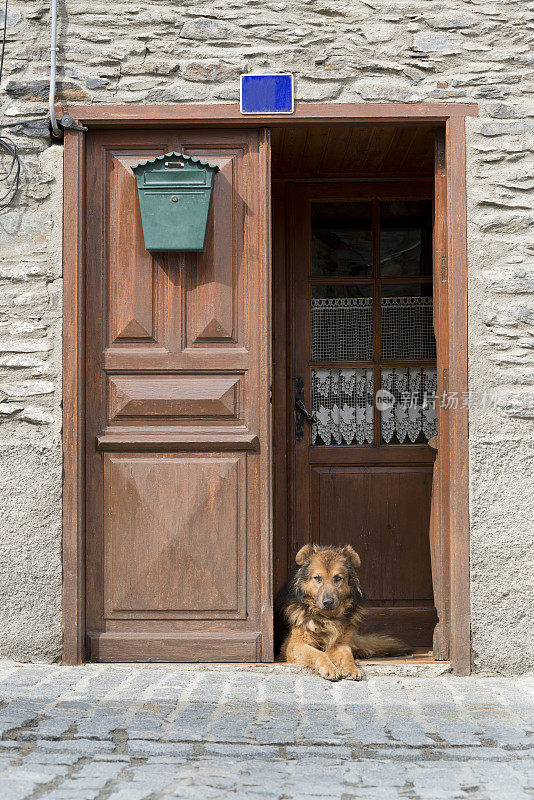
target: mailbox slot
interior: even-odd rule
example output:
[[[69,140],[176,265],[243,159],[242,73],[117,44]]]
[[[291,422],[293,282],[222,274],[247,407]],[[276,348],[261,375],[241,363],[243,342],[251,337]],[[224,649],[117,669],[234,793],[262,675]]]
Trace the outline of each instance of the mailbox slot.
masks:
[[[152,187],[155,186],[162,186],[166,187],[171,186],[203,186],[210,185],[210,180],[205,173],[197,170],[181,169],[170,169],[166,167],[165,171],[145,173],[143,176],[143,185]]]

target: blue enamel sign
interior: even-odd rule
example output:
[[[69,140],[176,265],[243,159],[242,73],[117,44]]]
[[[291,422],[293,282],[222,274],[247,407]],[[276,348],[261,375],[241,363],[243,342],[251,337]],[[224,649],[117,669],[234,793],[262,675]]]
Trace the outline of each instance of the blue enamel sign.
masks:
[[[294,110],[293,75],[289,74],[247,74],[241,76],[240,109],[242,114],[291,114]]]

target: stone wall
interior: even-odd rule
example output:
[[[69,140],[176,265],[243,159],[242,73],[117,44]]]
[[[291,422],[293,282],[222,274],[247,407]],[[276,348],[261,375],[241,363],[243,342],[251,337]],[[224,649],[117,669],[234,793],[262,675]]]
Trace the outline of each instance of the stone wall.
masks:
[[[205,0],[195,5],[165,0],[91,2],[60,0],[58,98],[76,102],[165,103],[237,101],[239,73],[259,69],[294,72],[298,101],[435,101],[478,102],[480,117],[468,120],[469,340],[470,383],[472,623],[474,669],[520,672],[533,663],[531,542],[533,527],[534,406],[532,221],[533,65],[529,6],[521,0],[417,0],[383,3],[370,0]],[[22,187],[14,203],[0,214],[0,433],[2,500],[0,523],[0,656],[58,659],[60,652],[60,453],[61,145],[52,145],[45,120],[48,88],[49,5],[36,0],[10,0],[7,24],[7,46],[0,98],[2,125],[37,116],[44,117],[9,129],[22,154]],[[483,403],[483,393],[490,393],[494,400]]]

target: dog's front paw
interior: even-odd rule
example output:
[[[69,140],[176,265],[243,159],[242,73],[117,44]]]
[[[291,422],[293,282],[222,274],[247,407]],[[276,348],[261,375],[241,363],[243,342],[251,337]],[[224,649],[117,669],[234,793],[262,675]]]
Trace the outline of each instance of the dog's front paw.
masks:
[[[359,668],[355,665],[349,669],[344,669],[342,673],[342,678],[355,681],[359,681],[363,679],[363,674]]]
[[[351,654],[338,650],[337,653],[329,654],[332,660],[339,665],[341,672],[342,678],[350,680],[361,680],[363,676]]]
[[[342,677],[342,671],[326,656],[323,658],[318,660],[316,664],[316,670],[319,675],[324,678],[331,681],[339,681]]]

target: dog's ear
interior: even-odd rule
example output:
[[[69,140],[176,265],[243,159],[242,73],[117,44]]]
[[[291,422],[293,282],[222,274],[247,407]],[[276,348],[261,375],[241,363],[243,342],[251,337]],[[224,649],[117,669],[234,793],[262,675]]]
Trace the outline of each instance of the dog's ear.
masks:
[[[361,566],[361,561],[359,556],[351,546],[348,545],[343,548],[342,553],[351,563],[356,570]]]
[[[310,558],[313,553],[317,550],[316,546],[309,544],[302,547],[298,552],[295,559],[297,565],[301,566],[304,562]]]

